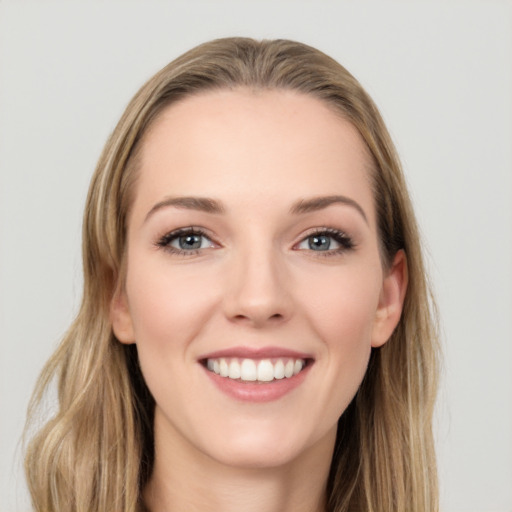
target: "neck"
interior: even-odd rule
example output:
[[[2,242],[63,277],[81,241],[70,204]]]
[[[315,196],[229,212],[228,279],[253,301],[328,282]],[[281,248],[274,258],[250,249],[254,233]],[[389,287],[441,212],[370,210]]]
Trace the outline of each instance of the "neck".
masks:
[[[191,457],[190,448],[179,443],[170,442],[164,443],[158,428],[155,428],[155,460],[153,472],[149,482],[144,491],[144,499],[147,509],[151,512],[237,512],[241,510],[248,512],[326,512],[326,488],[335,439],[335,432],[330,432],[326,436],[293,460],[276,467],[246,467],[230,466],[219,462],[204,454],[194,453]]]

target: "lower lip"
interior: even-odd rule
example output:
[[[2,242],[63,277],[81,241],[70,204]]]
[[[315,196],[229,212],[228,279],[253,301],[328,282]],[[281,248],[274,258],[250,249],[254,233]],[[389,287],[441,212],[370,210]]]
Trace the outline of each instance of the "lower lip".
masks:
[[[218,389],[230,397],[240,401],[259,403],[274,401],[283,397],[299,386],[304,380],[312,365],[308,364],[300,373],[289,378],[278,379],[268,382],[258,382],[237,380],[219,376],[205,368],[204,369],[208,376]]]

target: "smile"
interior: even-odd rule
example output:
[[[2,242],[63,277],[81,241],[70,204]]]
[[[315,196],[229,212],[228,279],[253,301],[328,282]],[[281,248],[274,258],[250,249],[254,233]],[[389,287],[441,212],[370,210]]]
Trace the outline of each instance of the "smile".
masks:
[[[307,362],[305,359],[297,358],[282,358],[262,359],[240,358],[208,358],[206,361],[206,366],[208,370],[222,377],[235,380],[250,382],[268,382],[292,377],[299,374],[305,367]]]
[[[203,355],[198,360],[210,382],[225,395],[238,401],[258,403],[270,402],[281,399],[290,394],[302,384],[307,377],[315,363],[315,359],[311,353],[301,352],[282,347],[273,346],[251,347],[238,346],[219,350]]]

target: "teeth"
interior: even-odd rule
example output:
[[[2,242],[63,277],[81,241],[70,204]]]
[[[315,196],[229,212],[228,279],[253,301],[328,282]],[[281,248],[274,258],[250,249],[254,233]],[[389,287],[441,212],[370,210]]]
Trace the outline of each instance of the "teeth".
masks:
[[[294,364],[294,368],[293,373],[295,375],[299,373],[302,370],[303,366],[303,361],[301,360],[296,360]]]
[[[274,378],[277,379],[283,379],[285,376],[285,368],[284,364],[282,360],[278,360],[274,366]]]
[[[207,368],[218,375],[236,380],[249,381],[268,382],[285,378],[289,378],[299,373],[305,367],[305,361],[302,359],[275,359],[277,360],[264,359],[260,360],[232,358],[234,359],[219,358],[221,359],[207,359]]]
[[[289,378],[293,376],[294,366],[294,361],[292,360],[288,360],[284,368],[284,376],[287,378]]]
[[[225,359],[221,359],[219,362],[219,374],[223,377],[227,377],[229,373],[229,369],[228,364]]]
[[[235,360],[232,360],[229,366],[229,378],[234,379],[239,379],[241,376],[241,370],[239,362]]]
[[[246,381],[257,381],[257,369],[255,361],[248,359],[243,359],[241,366],[241,380]]]
[[[263,360],[259,362],[257,370],[257,380],[265,382],[273,381],[274,377],[274,368],[270,360]]]

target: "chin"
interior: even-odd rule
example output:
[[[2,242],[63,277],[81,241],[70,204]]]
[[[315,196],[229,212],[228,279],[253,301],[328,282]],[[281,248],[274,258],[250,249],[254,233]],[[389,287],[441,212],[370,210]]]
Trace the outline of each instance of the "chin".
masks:
[[[323,435],[320,439],[315,439],[305,433],[299,433],[292,425],[292,430],[280,431],[274,428],[266,431],[248,432],[247,430],[241,435],[223,437],[223,440],[211,441],[210,446],[215,446],[216,450],[209,450],[209,455],[223,465],[245,469],[252,469],[275,468],[285,466],[305,456],[312,451],[312,447],[327,441],[327,450],[333,450],[334,444],[336,427],[332,428],[333,436],[330,429],[327,435]]]
[[[232,446],[228,452],[222,455],[223,460],[218,460],[226,465],[242,468],[251,469],[257,469],[277,467],[283,466],[293,461],[301,450],[290,447],[284,449],[273,446],[261,446],[260,444],[251,446]]]

